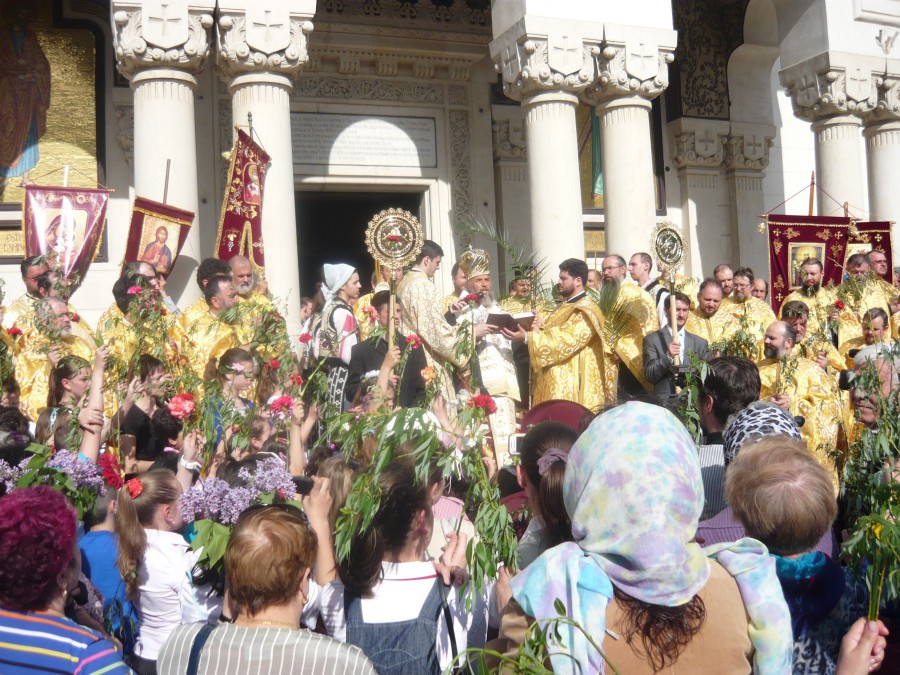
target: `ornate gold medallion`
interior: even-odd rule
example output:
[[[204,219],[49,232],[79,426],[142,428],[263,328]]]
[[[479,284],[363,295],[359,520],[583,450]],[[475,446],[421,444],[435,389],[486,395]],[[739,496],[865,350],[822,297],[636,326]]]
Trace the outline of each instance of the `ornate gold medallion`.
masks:
[[[417,218],[407,211],[393,208],[379,212],[371,219],[367,227],[365,239],[368,251],[379,264],[393,270],[405,267],[413,262],[422,249],[424,238],[422,228]]]

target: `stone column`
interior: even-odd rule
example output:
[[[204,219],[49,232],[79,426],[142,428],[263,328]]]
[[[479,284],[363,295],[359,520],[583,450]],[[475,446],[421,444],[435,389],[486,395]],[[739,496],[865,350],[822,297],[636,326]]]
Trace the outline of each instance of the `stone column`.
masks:
[[[736,233],[736,256],[732,260],[755,270],[761,276],[765,276],[768,268],[768,239],[758,232],[759,218],[766,208],[763,186],[764,172],[769,162],[769,149],[773,143],[775,132],[774,126],[743,123],[732,123],[729,135],[725,140],[725,152],[724,163],[729,209],[729,219],[732,233]]]
[[[872,220],[889,220],[895,223],[892,229],[895,241],[900,242],[900,191],[897,186],[896,177],[897,168],[900,167],[900,75],[888,75],[875,79],[878,90],[878,101],[874,109],[866,118],[863,133],[866,139],[866,150],[868,177],[869,210]],[[893,255],[893,265],[900,265],[900,250],[894,250]],[[900,63],[890,60],[887,65],[896,72],[900,70]]]
[[[674,152],[671,162],[677,167],[682,203],[682,218],[686,239],[686,256],[684,270],[694,276],[703,276],[702,271],[720,262],[737,261],[735,247],[729,232],[715,229],[715,224],[722,221],[718,213],[722,199],[720,195],[722,189],[721,170],[724,154],[724,141],[729,129],[728,121],[682,117],[668,124],[674,140]],[[709,257],[705,260],[701,259],[701,239],[704,251]]]
[[[315,11],[315,0],[294,1],[290,12],[281,4],[274,2],[259,2],[246,9],[238,2],[219,2],[218,67],[232,97],[232,118],[237,125],[246,125],[250,113],[258,140],[272,158],[264,188],[262,229],[267,275],[273,296],[286,303],[288,334],[297,335],[300,329],[299,300],[301,295],[298,258],[290,109],[290,95],[293,79],[308,60],[307,36],[314,29],[310,20]]]
[[[841,204],[848,201],[852,215],[866,217],[866,182],[862,167],[860,132],[863,118],[875,106],[876,92],[873,72],[884,72],[884,59],[864,57],[856,55],[827,52],[782,70],[779,75],[782,84],[787,87],[796,116],[810,121],[815,135],[816,177],[818,214],[842,214]]]
[[[626,258],[636,252],[646,250],[656,217],[656,208],[650,120],[651,103],[668,85],[668,63],[672,62],[676,40],[675,31],[606,25],[601,49],[595,50],[595,81],[582,94],[582,100],[596,106],[596,114],[600,121],[604,184],[604,205],[606,228],[607,252],[620,254]]]
[[[575,113],[579,93],[593,80],[592,47],[568,22],[549,21],[538,30],[526,29],[525,22],[516,23],[491,43],[490,50],[498,71],[502,73],[504,92],[511,98],[521,101],[525,115],[525,138],[528,149],[528,169],[531,210],[531,240],[538,257],[546,260],[550,274],[555,274],[557,264],[567,258],[585,256]]]
[[[504,234],[512,240],[526,242],[530,241],[530,202],[528,194],[528,170],[524,132],[524,121],[518,108],[497,105],[494,111],[494,120],[492,124],[493,139],[494,179],[498,223]],[[505,271],[511,271],[514,262],[507,258],[502,248],[498,253],[500,257],[501,286],[504,290],[512,277],[505,276]],[[516,113],[509,117],[499,117],[510,112]]]
[[[135,194],[159,201],[163,201],[167,160],[171,160],[166,203],[197,213],[199,205],[194,110],[194,94],[198,75],[209,52],[209,31],[213,23],[211,9],[188,8],[187,4],[160,4],[145,2],[113,3],[114,45],[118,70],[129,79],[134,93],[134,164]],[[169,293],[183,302],[199,298],[199,290],[191,280],[196,265],[203,256],[199,243],[200,222],[196,218],[169,280]]]

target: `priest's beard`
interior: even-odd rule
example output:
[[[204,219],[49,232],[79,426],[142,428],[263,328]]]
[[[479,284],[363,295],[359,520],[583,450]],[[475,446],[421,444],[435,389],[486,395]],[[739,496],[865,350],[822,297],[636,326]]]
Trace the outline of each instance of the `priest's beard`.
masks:
[[[235,284],[236,289],[239,295],[244,296],[249,295],[252,291],[254,287],[254,283],[252,281],[246,284]]]
[[[492,295],[489,291],[482,294],[480,300],[481,307],[488,308],[492,307],[495,303]]]
[[[782,355],[779,349],[773,345],[764,345],[764,357],[768,359],[779,359]]]
[[[811,285],[805,286],[806,294],[810,296],[813,296],[817,294],[819,290],[821,285],[820,283],[816,283]]]
[[[614,278],[604,278],[601,283],[601,288],[617,288],[621,285],[620,281]]]

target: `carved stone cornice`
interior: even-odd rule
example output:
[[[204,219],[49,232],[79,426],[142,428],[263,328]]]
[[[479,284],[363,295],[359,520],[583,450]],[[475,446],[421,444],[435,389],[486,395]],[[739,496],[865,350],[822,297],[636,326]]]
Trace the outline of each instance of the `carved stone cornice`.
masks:
[[[293,79],[309,59],[308,46],[308,37],[314,28],[309,15],[290,14],[287,9],[274,5],[269,9],[261,2],[240,11],[221,12],[218,20],[217,43],[218,54],[217,65],[221,77],[227,82],[240,75],[266,73]]]
[[[429,0],[321,0],[319,4],[316,21],[338,22],[355,25],[370,23],[379,25],[412,26],[423,29],[433,28],[444,32],[448,30],[485,33],[490,31],[490,10],[486,8],[480,9],[471,7],[465,0],[454,0],[450,3],[435,3]]]
[[[581,98],[587,103],[596,105],[619,98],[636,96],[646,100],[654,99],[668,87],[668,64],[673,62],[677,36],[674,31],[643,29],[628,27],[606,26],[604,32],[604,38],[600,48],[593,51],[595,63],[595,78],[591,85],[582,93]]]
[[[484,56],[480,55],[468,57],[415,53],[407,49],[384,47],[380,46],[376,49],[356,49],[348,47],[320,47],[313,46],[310,50],[309,62],[305,68],[305,72],[333,73],[344,75],[363,75],[392,78],[401,77],[429,80],[468,81],[470,77],[473,65]]]
[[[492,122],[493,154],[495,160],[523,160],[527,157],[524,126],[521,120],[499,119]]]
[[[826,52],[784,69],[779,74],[781,82],[791,99],[794,113],[799,118],[814,121],[827,117],[842,115],[865,116],[875,108],[878,99],[877,78],[885,72],[885,59],[844,53]]]
[[[726,171],[763,171],[767,168],[769,160],[769,150],[774,141],[773,137],[763,136],[753,133],[736,133],[732,132],[725,140],[725,154],[723,165]]]
[[[563,90],[572,93],[582,92],[594,79],[593,53],[598,49],[599,40],[588,40],[577,34],[552,33],[543,35],[525,31],[524,22],[520,21],[491,43],[490,49],[495,68],[502,76],[504,94],[515,100],[521,100],[529,95],[545,91]]]
[[[153,69],[181,71],[187,80],[194,82],[209,53],[209,31],[213,24],[213,17],[207,11],[190,9],[186,4],[146,3],[113,3],[113,41],[118,71],[130,81],[138,72]]]

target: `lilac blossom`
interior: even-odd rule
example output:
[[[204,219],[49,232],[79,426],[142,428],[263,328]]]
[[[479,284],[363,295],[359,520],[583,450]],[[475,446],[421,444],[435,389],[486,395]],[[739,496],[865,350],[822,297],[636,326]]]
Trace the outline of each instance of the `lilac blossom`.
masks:
[[[17,481],[21,475],[22,471],[19,467],[13,467],[3,460],[0,460],[0,482],[5,483],[5,492],[8,493],[15,489]]]
[[[254,498],[253,492],[245,487],[232,487],[225,481],[210,477],[201,484],[194,485],[182,495],[180,503],[183,519],[187,522],[192,522],[199,519],[210,519],[225,525],[234,525],[241,513],[250,506]]]
[[[284,463],[278,457],[268,457],[257,462],[255,472],[245,467],[240,470],[239,475],[240,479],[246,483],[248,487],[253,493],[253,498],[256,499],[266,493],[279,493],[286,498],[292,497],[297,491],[290,474],[286,469]]]
[[[76,490],[95,490],[101,495],[105,494],[105,484],[96,463],[80,457],[74,453],[66,451],[59,451],[48,462],[49,466],[69,476]]]

